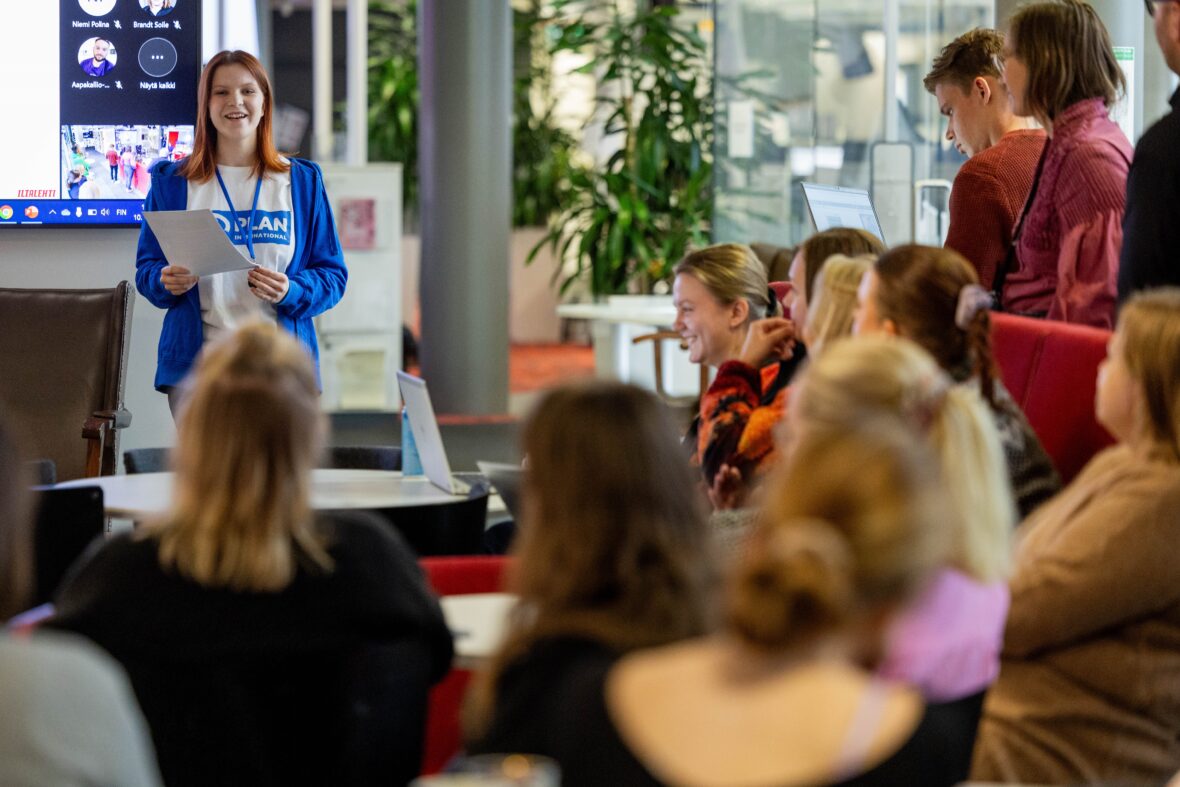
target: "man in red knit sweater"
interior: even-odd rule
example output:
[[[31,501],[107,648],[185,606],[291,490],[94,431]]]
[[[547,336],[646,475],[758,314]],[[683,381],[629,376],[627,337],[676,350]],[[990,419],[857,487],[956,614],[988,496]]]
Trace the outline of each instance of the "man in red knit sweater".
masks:
[[[1030,120],[1013,115],[997,62],[1003,46],[1003,36],[995,30],[977,28],[955,39],[940,52],[923,84],[936,97],[941,113],[949,119],[946,136],[967,159],[955,178],[950,198],[950,226],[945,245],[961,254],[975,266],[982,285],[990,290],[998,267],[1003,263],[1016,225],[1032,184],[1036,166],[1047,140],[1043,130],[1030,128]]]

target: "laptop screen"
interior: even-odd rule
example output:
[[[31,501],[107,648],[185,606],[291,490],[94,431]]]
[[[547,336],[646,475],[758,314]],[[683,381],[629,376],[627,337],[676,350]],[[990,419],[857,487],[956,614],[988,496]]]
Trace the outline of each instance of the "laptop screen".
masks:
[[[407,410],[413,435],[423,470],[428,479],[438,487],[452,493],[456,491],[436,418],[425,381],[412,375],[399,371],[397,375],[403,403]]]
[[[803,183],[802,188],[808,208],[817,231],[822,231],[835,227],[850,227],[866,230],[885,242],[883,233],[868,191],[809,183]]]

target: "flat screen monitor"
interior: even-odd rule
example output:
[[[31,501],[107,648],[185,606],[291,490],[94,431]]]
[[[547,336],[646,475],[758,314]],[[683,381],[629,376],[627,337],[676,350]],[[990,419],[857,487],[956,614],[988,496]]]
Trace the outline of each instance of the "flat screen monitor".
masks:
[[[0,120],[0,229],[34,226],[132,226],[140,224],[151,166],[160,159],[179,160],[191,152],[195,128],[196,92],[200,69],[201,0],[23,0],[11,4],[5,17],[9,31],[0,50],[0,73],[5,74],[3,92],[8,116]]]
[[[863,190],[810,183],[803,183],[802,188],[809,212],[817,231],[823,231],[835,227],[852,227],[868,231],[885,243],[885,239],[871,199],[867,191]]]

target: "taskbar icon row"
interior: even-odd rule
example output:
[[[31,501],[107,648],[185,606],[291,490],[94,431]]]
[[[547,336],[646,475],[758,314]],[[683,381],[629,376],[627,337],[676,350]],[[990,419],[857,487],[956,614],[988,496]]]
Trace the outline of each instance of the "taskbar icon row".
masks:
[[[19,225],[137,225],[142,222],[143,200],[9,200],[0,202],[0,227]]]

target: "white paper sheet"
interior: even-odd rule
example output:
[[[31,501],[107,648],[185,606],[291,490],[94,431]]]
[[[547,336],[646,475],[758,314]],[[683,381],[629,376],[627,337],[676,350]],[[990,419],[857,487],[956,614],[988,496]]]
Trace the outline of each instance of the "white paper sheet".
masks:
[[[170,265],[184,267],[197,277],[202,276],[257,267],[254,263],[241,254],[230,240],[210,210],[176,210],[172,211],[146,211],[143,215],[160,244]]]

